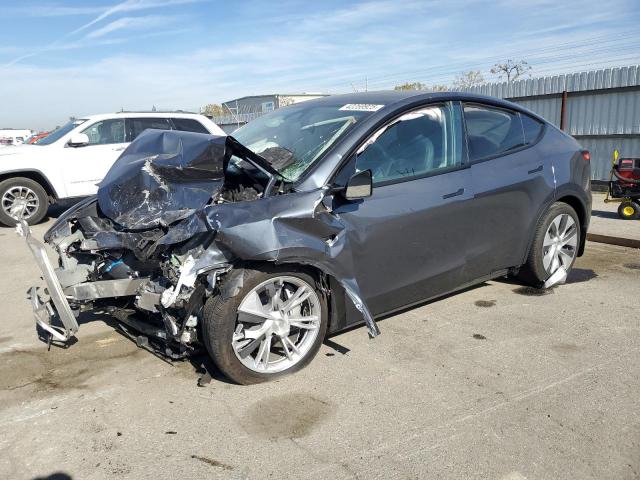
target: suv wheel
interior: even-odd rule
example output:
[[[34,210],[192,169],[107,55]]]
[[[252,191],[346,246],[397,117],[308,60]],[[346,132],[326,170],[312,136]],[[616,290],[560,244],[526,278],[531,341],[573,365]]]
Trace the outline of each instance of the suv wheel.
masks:
[[[300,270],[293,270],[289,267],[264,270],[245,270],[242,288],[236,296],[226,299],[218,295],[209,299],[204,307],[203,339],[208,351],[219,370],[232,380],[241,384],[251,384],[267,381],[301,369],[311,361],[319,349],[327,328],[327,308],[325,299],[319,290],[313,277]]]
[[[522,279],[539,287],[560,267],[564,267],[568,273],[571,269],[577,257],[578,248],[581,235],[579,219],[574,209],[567,204],[560,202],[555,202],[547,211],[540,220],[536,228],[533,241],[527,262],[523,267],[520,275]]]
[[[0,182],[0,223],[9,226],[14,226],[20,218],[24,219],[31,225],[35,224],[42,220],[46,214],[48,207],[48,197],[46,192],[40,184],[32,179],[20,177],[14,177]]]

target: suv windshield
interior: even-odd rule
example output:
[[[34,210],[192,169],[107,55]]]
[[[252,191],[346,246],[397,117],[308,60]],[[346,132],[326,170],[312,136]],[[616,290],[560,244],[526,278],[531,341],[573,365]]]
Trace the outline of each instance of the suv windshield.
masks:
[[[357,110],[351,105],[336,105],[318,104],[314,102],[310,104],[303,103],[276,110],[253,121],[234,132],[232,136],[255,153],[263,157],[288,180],[295,181],[341,137],[358,121],[371,114],[372,110]]]
[[[47,136],[38,140],[32,144],[36,145],[47,145],[51,144],[55,142],[75,128],[86,121],[86,119],[77,119],[68,122],[68,123],[54,131]]]

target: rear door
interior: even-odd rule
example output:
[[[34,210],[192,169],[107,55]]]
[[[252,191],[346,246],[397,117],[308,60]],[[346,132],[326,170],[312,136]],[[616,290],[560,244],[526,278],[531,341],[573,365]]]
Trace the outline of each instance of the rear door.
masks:
[[[535,145],[543,133],[543,124],[530,116],[512,110],[468,102],[463,108],[471,169],[472,186],[475,196],[473,203],[474,221],[474,232],[467,251],[467,264],[463,275],[470,281],[503,269],[520,265],[523,261],[541,208],[553,198],[555,188],[551,160],[541,155]]]
[[[121,118],[100,120],[80,131],[89,137],[89,144],[81,147],[75,147],[65,146],[63,155],[65,159],[62,163],[67,184],[67,196],[85,196],[97,193],[97,184],[101,181],[127,144],[125,136],[125,120]]]
[[[154,117],[145,118],[143,117],[137,118],[133,117],[131,118],[127,118],[126,123],[127,138],[130,143],[146,129],[153,129],[168,130],[172,128],[171,124],[168,118]]]
[[[347,226],[358,285],[371,311],[376,315],[450,291],[460,285],[460,273],[465,263],[465,248],[469,234],[470,206],[473,196],[469,169],[463,164],[462,139],[462,125],[458,106],[448,103],[426,107],[406,113],[377,132],[361,147],[356,159],[356,170],[372,170],[374,184],[372,196],[355,202],[349,202],[333,210]]]
[[[210,134],[210,133],[198,120],[191,118],[175,117],[169,120],[172,122],[174,130],[199,133]]]

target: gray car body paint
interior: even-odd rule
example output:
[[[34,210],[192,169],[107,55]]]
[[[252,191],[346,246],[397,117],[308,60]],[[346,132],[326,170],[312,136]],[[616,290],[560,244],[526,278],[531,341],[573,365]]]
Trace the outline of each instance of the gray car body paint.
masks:
[[[590,201],[588,190],[588,165],[580,159],[578,143],[546,122],[544,134],[538,144],[492,159],[484,164],[465,161],[459,169],[439,175],[374,188],[373,197],[347,203],[332,193],[335,186],[341,187],[355,168],[354,153],[370,135],[404,112],[433,103],[471,102],[512,109],[544,121],[539,116],[510,102],[474,95],[450,93],[373,92],[308,101],[309,108],[321,103],[385,105],[360,121],[334,145],[285,193],[271,195],[269,188],[262,199],[219,204],[206,204],[224,183],[225,163],[230,153],[238,154],[269,178],[268,187],[273,187],[276,174],[267,162],[231,140],[220,140],[210,136],[171,132],[145,132],[151,150],[136,152],[133,143],[122,156],[130,155],[131,165],[122,160],[123,171],[102,182],[98,196],[107,216],[125,225],[124,231],[96,230],[88,241],[93,248],[135,248],[144,239],[154,247],[137,251],[136,255],[153,255],[156,248],[165,248],[208,232],[213,238],[206,251],[211,267],[226,266],[235,261],[259,261],[311,265],[337,280],[365,320],[373,337],[378,333],[373,316],[444,294],[524,263],[537,220],[556,199],[571,196],[587,211]],[[134,199],[125,208],[113,210],[123,202],[123,190],[109,190],[108,185],[118,188],[128,183]],[[394,262],[385,255],[395,249],[406,258],[404,262]],[[181,138],[189,144],[177,158],[174,142]],[[235,295],[242,273],[224,295]],[[159,227],[156,235],[144,235],[144,228]],[[501,220],[501,212],[512,215],[512,223]],[[588,214],[581,217],[584,234],[588,225]],[[464,194],[450,198],[450,193],[462,190]],[[174,136],[166,143],[160,136]],[[203,146],[211,151],[202,157]]]

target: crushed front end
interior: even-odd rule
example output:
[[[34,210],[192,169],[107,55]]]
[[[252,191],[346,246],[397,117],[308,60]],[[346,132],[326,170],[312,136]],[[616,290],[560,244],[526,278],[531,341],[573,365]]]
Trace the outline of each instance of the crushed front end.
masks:
[[[314,266],[324,276],[335,278],[362,314],[372,336],[378,335],[377,327],[361,297],[353,272],[351,254],[344,226],[327,205],[327,191],[293,192],[290,186],[265,159],[256,155],[230,137],[220,137],[182,132],[148,130],[138,137],[116,162],[100,185],[97,196],[88,198],[61,215],[43,238],[58,256],[57,266],[50,262],[45,245],[34,238],[25,222],[19,224],[17,232],[24,236],[42,272],[46,288],[31,288],[30,293],[40,336],[47,341],[66,342],[77,333],[79,316],[104,312],[116,319],[123,330],[141,346],[170,358],[180,358],[199,350],[203,305],[212,295],[233,296],[242,287],[244,266],[253,262],[292,263]]]

